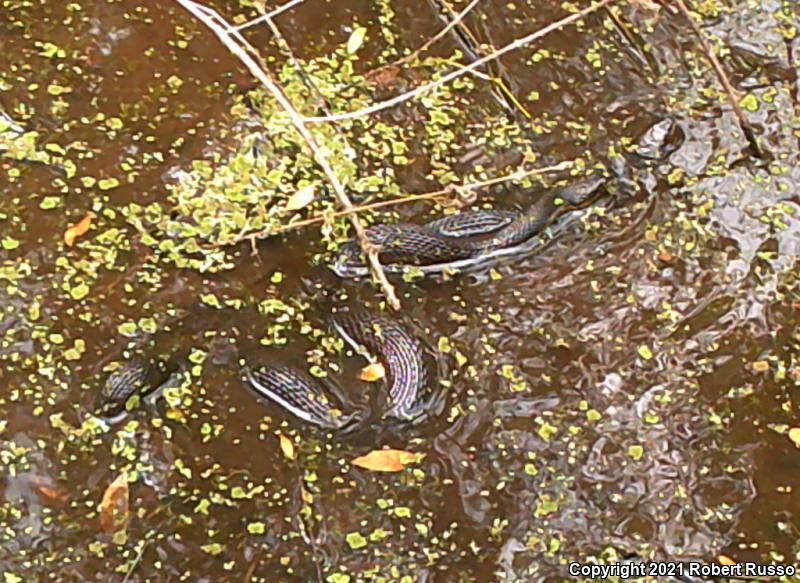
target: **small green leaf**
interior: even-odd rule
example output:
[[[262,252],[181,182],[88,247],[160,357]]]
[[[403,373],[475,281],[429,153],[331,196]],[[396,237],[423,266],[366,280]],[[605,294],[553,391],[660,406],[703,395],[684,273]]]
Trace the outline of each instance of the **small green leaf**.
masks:
[[[602,416],[599,412],[593,409],[589,409],[586,413],[587,420],[591,422],[599,420]]]
[[[105,178],[98,181],[98,187],[102,190],[109,190],[115,188],[119,185],[119,181],[115,178]]]
[[[346,540],[348,544],[352,549],[356,550],[367,546],[367,541],[360,533],[356,532],[351,532],[346,535]]]
[[[554,434],[557,433],[557,429],[552,425],[547,422],[544,422],[538,431],[539,436],[546,442],[549,442],[550,437]]]
[[[637,352],[643,359],[648,360],[652,358],[653,354],[649,347],[645,346],[647,345],[643,345],[638,348]]]
[[[759,104],[757,99],[753,94],[748,94],[740,100],[739,105],[744,109],[750,112],[756,112],[759,108]]]
[[[136,323],[132,322],[126,322],[118,325],[118,331],[121,335],[130,337],[136,334],[137,327]]]
[[[2,244],[3,249],[8,250],[12,250],[18,248],[20,244],[18,240],[13,238],[14,237],[6,236],[2,240],[1,244]]]
[[[82,282],[71,289],[70,292],[71,297],[75,300],[81,300],[89,294],[90,288],[83,282]]]
[[[639,461],[643,457],[644,451],[643,447],[640,445],[631,445],[628,449],[628,455],[635,461]]]
[[[61,201],[60,197],[54,196],[46,196],[41,200],[39,207],[43,210],[49,210],[57,207]]]
[[[201,545],[201,549],[205,552],[212,555],[217,555],[221,553],[224,549],[222,545],[218,543],[210,543],[212,544]]]
[[[168,86],[174,91],[181,87],[183,80],[179,77],[175,75],[171,75],[166,81]]]

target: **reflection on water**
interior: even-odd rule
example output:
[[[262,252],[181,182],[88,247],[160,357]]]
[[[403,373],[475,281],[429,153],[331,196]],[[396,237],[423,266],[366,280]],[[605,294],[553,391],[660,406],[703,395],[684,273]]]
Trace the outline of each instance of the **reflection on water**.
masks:
[[[447,403],[442,414],[417,427],[375,425],[354,435],[327,434],[304,425],[244,388],[239,366],[273,350],[300,362],[334,360],[331,370],[361,407],[380,399],[374,386],[354,380],[361,362],[325,348],[327,297],[344,290],[348,303],[376,305],[375,291],[365,282],[343,282],[311,258],[322,251],[313,230],[242,246],[234,252],[235,269],[207,277],[163,263],[118,212],[125,204],[163,202],[165,181],[226,141],[231,98],[251,83],[205,32],[174,6],[143,6],[125,1],[113,4],[12,6],[2,25],[1,110],[26,130],[35,130],[53,159],[0,158],[5,178],[2,214],[2,334],[0,566],[26,579],[147,580],[257,580],[528,581],[562,577],[570,560],[612,561],[624,556],[709,560],[722,553],[740,560],[797,561],[798,454],[783,432],[797,424],[798,345],[796,280],[800,224],[798,137],[798,8],[765,1],[759,10],[722,6],[703,21],[732,51],[724,60],[741,91],[756,98],[748,113],[769,159],[747,157],[746,143],[680,15],[665,7],[656,15],[637,5],[600,14],[503,59],[503,72],[534,117],[519,121],[529,148],[555,163],[584,154],[624,173],[604,199],[551,229],[535,254],[509,259],[465,277],[434,276],[415,283],[398,282],[407,315],[440,353],[439,381]],[[107,432],[80,428],[109,362],[143,351],[183,361],[192,381],[139,408]],[[284,15],[284,33],[302,59],[320,54],[347,39],[354,21],[370,27],[372,59],[379,55],[378,7],[359,1],[343,3],[323,21],[313,0]],[[555,3],[483,4],[468,18],[484,41],[500,46],[563,15]],[[106,486],[124,467],[134,470],[126,541],[101,532],[96,509]],[[402,47],[417,47],[440,27],[426,2],[396,4],[392,27]],[[399,474],[373,474],[351,467],[348,460],[382,445],[426,454],[423,462]],[[90,209],[98,216],[94,233],[116,243],[67,249],[61,233]],[[476,142],[463,144],[465,167],[501,165]],[[487,194],[508,208],[531,203],[529,192],[499,188]],[[400,186],[421,192],[426,172],[411,164]],[[475,118],[498,106],[483,88],[476,92]],[[298,458],[290,462],[278,448],[277,430],[293,440]],[[75,176],[49,142],[61,146],[80,166]],[[252,37],[278,58],[265,29]],[[404,220],[429,219],[417,206],[401,214]],[[445,55],[457,45],[447,37],[436,50]],[[91,281],[91,294],[82,304],[81,280]],[[96,186],[110,177],[121,184],[110,190]]]

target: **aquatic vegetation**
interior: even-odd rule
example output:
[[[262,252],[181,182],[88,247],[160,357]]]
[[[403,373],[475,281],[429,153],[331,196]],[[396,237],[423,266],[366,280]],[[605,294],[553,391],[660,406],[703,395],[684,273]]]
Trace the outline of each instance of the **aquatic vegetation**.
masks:
[[[321,326],[333,290],[348,304],[379,304],[369,284],[341,282],[324,265],[351,234],[329,186],[284,112],[177,4],[6,2],[0,30],[6,50],[0,58],[0,372],[4,388],[0,395],[0,564],[6,580],[83,578],[368,581],[527,581],[564,576],[563,565],[579,557],[610,564],[631,553],[646,559],[797,562],[797,392],[800,374],[798,258],[798,5],[788,0],[766,3],[707,0],[686,3],[733,82],[765,157],[754,157],[726,95],[685,17],[661,2],[613,2],[583,20],[415,98],[365,117],[308,125],[355,204],[374,203],[502,176],[516,169],[576,160],[568,173],[497,183],[467,197],[431,197],[363,212],[366,222],[425,222],[449,212],[452,199],[475,208],[521,209],[541,190],[603,168],[623,177],[605,198],[546,232],[538,252],[469,275],[408,272],[395,280],[408,318],[418,323],[440,360],[444,413],[425,424],[342,438],[306,427],[244,389],[239,366],[263,358],[288,358],[314,376],[345,379],[345,398],[369,410],[381,397],[384,371],[346,353],[341,340]],[[426,3],[321,4],[306,0],[274,18],[292,55],[264,23],[243,29],[300,112],[309,117],[355,111],[412,90],[590,4],[526,2],[478,4],[427,50],[416,51],[448,24]],[[91,414],[92,404],[113,368],[142,354],[175,360],[182,372],[152,403],[134,397],[123,420],[111,424]],[[224,6],[226,17],[239,26],[274,7],[246,0]]]

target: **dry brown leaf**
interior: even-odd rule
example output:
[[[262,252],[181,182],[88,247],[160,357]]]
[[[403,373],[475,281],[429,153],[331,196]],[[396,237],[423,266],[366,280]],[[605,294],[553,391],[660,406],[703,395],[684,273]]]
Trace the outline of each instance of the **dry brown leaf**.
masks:
[[[358,457],[351,461],[352,465],[373,471],[392,472],[397,472],[403,470],[408,465],[419,461],[424,455],[395,449],[385,449],[381,450],[374,450],[363,456]]]
[[[674,258],[669,252],[665,251],[661,251],[658,255],[658,259],[661,261],[665,263],[671,263]]]
[[[106,533],[113,533],[125,529],[129,518],[129,489],[127,477],[127,472],[122,471],[106,489],[101,502],[98,508],[101,526]]]
[[[278,433],[278,436],[281,450],[283,454],[287,459],[291,460],[295,460],[295,454],[294,445],[290,439],[286,436],[281,433]]]
[[[79,222],[71,226],[65,231],[64,238],[65,244],[69,247],[73,246],[77,238],[86,234],[91,226],[94,215],[92,212],[88,212]]]
[[[735,560],[726,555],[722,554],[720,554],[717,558],[717,563],[721,565],[725,565],[730,566],[738,564]]]
[[[307,206],[314,200],[315,192],[315,185],[312,183],[305,186],[291,195],[287,201],[285,208],[288,211],[292,211],[301,209]]]
[[[800,427],[794,427],[789,429],[788,434],[789,439],[796,445],[794,446],[800,447]]]
[[[37,490],[45,497],[52,500],[63,502],[69,499],[69,496],[67,492],[49,484],[44,478],[38,476],[34,476],[31,481]]]
[[[385,377],[386,373],[384,365],[380,363],[373,363],[366,366],[360,371],[359,378],[361,380],[369,382],[374,382],[382,379]]]
[[[383,88],[393,82],[397,77],[400,71],[400,68],[396,66],[386,66],[372,71],[366,76]]]
[[[65,491],[42,484],[38,484],[36,487],[39,492],[48,499],[55,500],[62,502],[67,500],[69,496]]]

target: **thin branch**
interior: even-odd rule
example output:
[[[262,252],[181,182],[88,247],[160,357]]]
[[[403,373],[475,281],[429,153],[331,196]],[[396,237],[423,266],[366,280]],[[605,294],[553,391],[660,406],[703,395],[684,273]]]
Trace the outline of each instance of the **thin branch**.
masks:
[[[242,234],[232,239],[217,243],[212,247],[220,247],[237,244],[247,240],[253,240],[272,236],[313,225],[355,213],[422,200],[428,200],[438,198],[450,194],[455,190],[469,191],[505,182],[517,180],[528,177],[566,170],[573,165],[573,161],[565,161],[556,165],[529,170],[520,168],[509,174],[487,180],[459,185],[454,184],[439,190],[418,194],[407,195],[399,198],[375,202],[353,207],[348,210],[338,211],[326,216],[318,216],[275,227],[271,227],[263,230],[247,234]]]
[[[291,121],[310,149],[317,163],[321,167],[333,189],[339,203],[344,210],[351,210],[353,206],[346,193],[344,187],[311,133],[305,125],[303,119],[279,86],[256,61],[257,53],[241,34],[233,29],[217,12],[190,0],[175,0],[211,30],[232,54],[236,56],[273,96],[290,117]],[[400,303],[393,286],[388,280],[379,261],[377,250],[369,243],[363,226],[357,214],[353,213],[349,217],[365,255],[368,260],[373,275],[379,284],[389,305],[396,310],[400,310]]]
[[[289,2],[275,9],[270,12],[258,17],[243,24],[232,28],[233,30],[237,32],[256,25],[260,23],[271,19],[287,10],[288,10],[299,4],[303,3],[306,0],[290,0]]]
[[[332,115],[306,118],[303,120],[308,123],[331,122],[357,118],[378,112],[419,96],[462,75],[479,67],[507,53],[522,47],[551,33],[581,20],[590,14],[611,3],[616,0],[601,0],[595,4],[538,30],[524,37],[515,40],[501,48],[467,65],[461,67],[443,76],[437,80],[429,82],[415,89],[392,98],[355,111]]]
[[[322,110],[327,114],[331,113],[326,99],[309,75],[308,75],[295,55],[291,47],[272,18],[267,18],[266,21],[276,40],[278,47],[286,53],[296,71],[308,89],[319,103]],[[345,139],[339,129],[335,128],[342,138]]]
[[[480,0],[472,0],[462,11],[455,16],[453,20],[449,21],[446,26],[422,45],[410,54],[382,67],[378,70],[391,67],[399,66],[408,63],[425,51],[446,35],[465,18],[468,13],[477,5]]]
[[[676,0],[676,4],[690,24],[693,30],[697,36],[702,48],[726,94],[729,102],[739,122],[741,128],[754,154],[759,158],[763,158],[763,154],[758,144],[752,128],[746,116],[740,107],[738,95],[722,65],[712,49],[703,30],[692,16],[683,0]]]
[[[130,579],[131,576],[141,560],[144,552],[150,541],[143,541],[136,556],[134,560],[129,567],[122,582],[123,583],[127,583]]]

